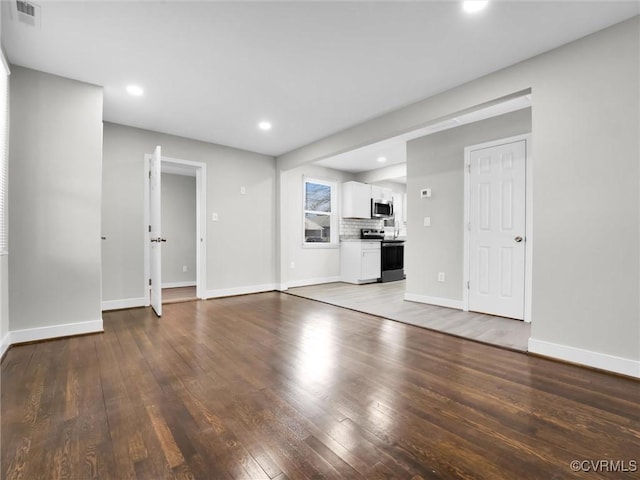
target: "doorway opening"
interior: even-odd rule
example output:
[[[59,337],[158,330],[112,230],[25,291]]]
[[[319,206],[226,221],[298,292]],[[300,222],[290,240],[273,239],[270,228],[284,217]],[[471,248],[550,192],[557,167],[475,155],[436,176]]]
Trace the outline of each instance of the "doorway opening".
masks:
[[[158,149],[153,155],[145,155],[145,280],[145,287],[149,292],[145,306],[152,306],[158,316],[162,316],[162,304],[206,298],[206,164],[161,156]]]
[[[469,313],[463,301],[468,279],[463,276],[464,265],[468,266],[468,259],[463,259],[465,229],[463,216],[464,148],[485,141],[531,132],[532,90],[527,89],[443,118],[441,122],[349,152],[316,161],[314,165],[336,170],[344,169],[353,173],[353,181],[372,184],[392,179],[406,182],[407,215],[403,215],[411,224],[405,241],[407,280],[401,284],[392,283],[376,285],[379,297],[387,301],[374,307],[379,315],[383,308],[386,317],[474,339],[523,351],[527,351],[530,334],[531,310],[531,187],[527,185],[527,226],[523,241],[527,243],[526,251],[525,304],[524,322],[497,315]],[[296,294],[366,312],[372,305],[369,291],[375,287],[352,288],[347,284],[311,282],[287,282],[291,257],[296,254],[294,245],[281,242],[280,276],[283,290]],[[407,178],[406,163],[391,164],[391,154],[385,154],[385,166],[360,166],[358,161],[376,162],[378,155],[373,149],[395,142],[406,142],[410,140],[419,140],[412,144],[414,159],[420,157],[423,161],[414,161],[411,176]],[[527,165],[527,182],[532,180],[530,156]],[[287,235],[287,225],[280,225],[281,238]],[[281,172],[281,183],[286,186],[282,179],[287,172]],[[433,310],[444,306],[447,310]],[[425,304],[424,310],[417,304]],[[429,323],[422,321],[428,317]]]

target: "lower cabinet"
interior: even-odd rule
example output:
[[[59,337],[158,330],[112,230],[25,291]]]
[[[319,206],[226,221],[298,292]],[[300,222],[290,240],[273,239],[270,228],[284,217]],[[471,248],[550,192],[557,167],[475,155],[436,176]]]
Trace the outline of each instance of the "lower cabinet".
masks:
[[[356,284],[376,282],[381,277],[381,241],[365,241],[345,241],[341,242],[340,252],[341,264],[341,281]]]

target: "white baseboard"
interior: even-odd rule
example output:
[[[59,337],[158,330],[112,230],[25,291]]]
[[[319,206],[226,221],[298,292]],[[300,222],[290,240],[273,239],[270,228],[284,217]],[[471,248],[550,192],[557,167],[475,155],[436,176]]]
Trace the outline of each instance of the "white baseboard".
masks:
[[[245,286],[222,289],[211,290],[206,292],[205,298],[209,299],[222,297],[257,293],[269,291],[273,291],[277,289],[277,285],[274,283],[268,284]]]
[[[69,336],[103,332],[103,319],[98,320],[75,323],[56,325],[19,330],[14,330],[9,332],[10,340],[10,344],[14,344]]]
[[[0,358],[2,358],[10,346],[11,344],[11,332],[7,332],[0,342]]]
[[[173,288],[190,287],[197,286],[196,281],[186,281],[184,282],[172,282],[164,283],[162,284],[162,288]]]
[[[463,309],[463,302],[460,300],[447,299],[447,298],[434,297],[410,293],[404,293],[404,300],[420,303],[428,304],[438,306],[450,308],[461,310]]]
[[[340,276],[335,276],[333,277],[321,277],[311,278],[299,280],[294,280],[287,282],[287,288],[291,288],[305,286],[323,284],[329,283],[340,282]]]
[[[548,357],[562,360],[595,368],[630,376],[640,378],[640,361],[633,360],[601,353],[529,338],[528,347],[529,352]]]
[[[276,290],[281,291],[285,291],[289,288],[288,287],[287,283],[280,283],[276,285]]]
[[[148,305],[148,300],[144,297],[137,298],[132,298],[117,300],[106,301],[102,301],[102,311],[141,307]]]

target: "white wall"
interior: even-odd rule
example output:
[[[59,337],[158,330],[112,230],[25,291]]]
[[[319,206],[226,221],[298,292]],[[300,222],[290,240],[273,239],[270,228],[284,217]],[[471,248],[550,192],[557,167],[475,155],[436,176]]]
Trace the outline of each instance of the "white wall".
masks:
[[[101,330],[102,326],[100,303],[101,253],[100,227],[101,209],[102,129],[102,88],[19,67],[13,66],[10,81],[10,106],[9,217],[10,228],[9,235],[9,305],[11,340],[17,342]]]
[[[196,178],[192,176],[162,173],[161,177],[162,235],[168,242],[162,244],[162,287],[196,285]],[[183,272],[183,267],[187,267],[187,271]]]
[[[10,343],[9,322],[9,288],[8,281],[8,255],[0,255],[0,355],[1,357],[8,348]]]
[[[532,126],[534,159],[533,218],[534,223],[532,332],[530,351],[640,377],[640,220],[639,143],[640,65],[639,16],[546,53],[326,138],[279,157],[277,161],[279,170],[286,170],[430,124],[485,103],[531,89],[533,98]]]
[[[339,219],[341,215],[341,182],[353,180],[352,174],[319,166],[306,165],[281,173],[281,197],[283,201],[282,227],[284,232],[281,238],[281,243],[284,253],[282,260],[287,267],[282,282],[289,286],[296,286],[312,284],[329,281],[337,281],[340,275],[340,253],[339,248],[327,248],[303,247],[302,223],[303,207],[303,176],[319,179],[336,181],[338,188],[338,201],[337,210]],[[291,262],[295,265],[292,269]]]
[[[411,232],[410,241],[405,250],[406,258],[407,286],[406,293],[415,296],[430,297],[462,302],[463,256],[464,186],[464,147],[494,140],[531,132],[531,109],[525,109],[497,117],[473,123],[412,140],[407,144],[409,215],[407,229]],[[420,190],[424,188],[432,188],[432,198],[420,199]],[[425,216],[431,217],[431,226],[426,228],[422,225]],[[445,272],[446,282],[437,282],[438,272]]]
[[[8,274],[8,255],[0,255],[0,358],[4,354],[8,347],[10,342],[9,333],[9,305]],[[3,77],[3,85],[6,86],[6,91],[0,92],[1,96],[6,94],[6,99],[2,103],[3,107],[0,111],[1,118],[0,119],[0,127],[4,132],[8,134],[8,123],[9,119],[8,102],[8,77],[4,77],[6,73],[4,67],[0,73]],[[0,46],[0,61],[6,66],[6,60]],[[8,154],[8,135],[2,135],[5,142],[5,146]],[[5,217],[5,229],[7,226],[9,218]],[[8,211],[5,204],[5,215],[8,215]],[[0,30],[1,28],[1,16],[0,14]]]
[[[166,157],[207,163],[207,273],[206,284],[207,296],[241,293],[275,288],[275,163],[272,157],[175,136],[105,122],[104,129],[103,208],[103,232],[107,236],[103,251],[103,298],[105,307],[143,305],[147,292],[144,274],[144,243],[146,239],[144,223],[144,155],[151,152],[156,145],[162,145],[162,155]],[[218,213],[219,221],[211,222],[212,212]],[[246,186],[246,195],[240,195],[240,186]]]
[[[406,177],[407,167],[406,163],[401,163],[364,172],[359,173],[355,175],[355,180],[363,183],[378,184],[381,182],[386,182],[392,179],[400,177]],[[389,184],[400,185],[396,182],[390,181]],[[406,157],[406,145],[405,147],[405,159]]]

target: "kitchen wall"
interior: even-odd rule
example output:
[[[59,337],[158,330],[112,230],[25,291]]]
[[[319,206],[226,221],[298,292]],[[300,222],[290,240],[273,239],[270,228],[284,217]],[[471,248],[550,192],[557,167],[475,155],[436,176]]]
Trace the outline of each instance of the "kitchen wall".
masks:
[[[640,64],[640,16],[626,21],[535,57],[297,149],[277,159],[278,170],[286,170],[446,119],[480,106],[528,91],[532,91],[533,173],[533,272],[532,333],[528,348],[533,352],[640,377],[640,185],[638,132],[640,128]],[[407,246],[408,253],[419,244],[410,240]],[[417,200],[409,195],[409,213]]]
[[[281,173],[281,184],[282,212],[281,218],[282,226],[281,245],[283,253],[281,260],[286,267],[281,280],[281,288],[313,284],[340,280],[340,254],[339,247],[303,247],[302,221],[303,209],[303,180],[305,176],[317,179],[336,181],[338,188],[338,199],[337,212],[340,219],[341,211],[341,186],[342,182],[353,180],[353,174],[313,165],[306,165]]]
[[[100,303],[101,253],[101,232],[102,110],[103,88],[12,65],[10,81],[9,229],[9,326],[13,343],[103,330]]]
[[[444,131],[409,141],[407,146],[408,168],[408,195],[410,199],[408,226],[414,248],[408,248],[406,253],[407,293],[411,298],[426,301],[437,300],[444,304],[462,303],[464,192],[464,148],[471,145],[531,132],[531,109],[529,108]],[[420,190],[428,187],[432,189],[432,198],[420,199]],[[425,216],[431,216],[431,227],[425,228],[422,223]],[[446,282],[437,282],[438,272],[445,272]]]
[[[390,184],[395,184],[396,188],[398,184],[397,182],[389,181],[389,179],[395,179],[401,177],[406,177],[406,172],[407,170],[406,163],[401,163],[358,173],[356,176],[355,180],[363,183],[378,184],[381,182],[386,182]],[[406,141],[405,144],[404,153],[406,159]]]
[[[161,145],[163,157],[207,163],[207,245],[207,275],[205,288],[208,297],[275,289],[275,170],[273,157],[190,139],[104,122],[103,214],[103,231],[107,238],[103,246],[103,298],[105,309],[144,304],[147,294],[146,280],[144,276],[144,245],[147,240],[144,222],[144,155],[151,152],[156,145]],[[210,221],[213,212],[218,213],[218,222]],[[245,186],[246,194],[240,194],[240,186]]]
[[[161,178],[162,236],[168,241],[162,245],[162,288],[196,285],[196,178],[192,176],[162,173]],[[187,271],[185,272],[183,267],[187,267]]]

